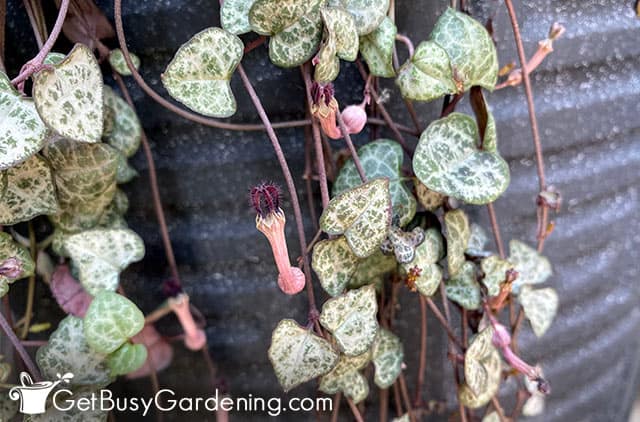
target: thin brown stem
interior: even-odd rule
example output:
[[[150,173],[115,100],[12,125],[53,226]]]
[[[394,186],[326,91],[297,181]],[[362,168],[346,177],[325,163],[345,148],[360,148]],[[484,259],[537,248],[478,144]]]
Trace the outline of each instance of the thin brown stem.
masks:
[[[416,422],[415,416],[412,411],[412,407],[406,382],[405,378],[403,373],[401,372],[398,378],[402,399],[411,422]]]
[[[403,411],[401,403],[400,391],[399,390],[398,381],[396,381],[393,385],[394,401],[396,410],[396,414],[399,419],[403,414]]]
[[[353,143],[345,123],[339,110],[336,111],[336,116],[342,135],[346,142],[352,158],[358,173],[362,182],[365,183],[367,182],[367,178]]]
[[[36,382],[43,380],[38,369],[35,365],[33,361],[15,334],[13,330],[9,324],[3,313],[0,312],[0,327],[3,330],[27,368],[29,372]]]
[[[31,25],[32,26],[38,49],[42,49],[44,45],[45,40],[47,37],[47,30],[44,18],[43,10],[39,1],[29,0],[23,0],[24,5]]]
[[[337,422],[339,417],[339,410],[342,397],[342,394],[343,393],[339,392],[334,395],[332,407],[331,422]]]
[[[449,339],[461,350],[465,350],[464,349],[461,343],[457,338],[453,332],[448,321],[438,308],[436,304],[434,303],[432,299],[427,297],[426,302],[429,307],[436,317],[444,329],[447,334]]]
[[[498,398],[495,396],[491,398],[491,402],[501,422],[505,422],[508,420],[505,416],[504,411],[502,407],[499,402]]]
[[[419,366],[416,384],[416,389],[415,393],[414,406],[417,407],[421,406],[426,367],[427,343],[428,326],[427,325],[427,304],[425,298],[419,293],[420,310],[421,314],[420,345],[419,358]]]
[[[29,331],[33,310],[35,290],[36,280],[35,270],[34,273],[29,278],[28,282],[27,301],[23,321],[22,330],[20,336],[21,340],[27,337]],[[37,262],[37,243],[32,221],[28,221],[28,228],[30,248],[30,254],[33,262]]]
[[[504,247],[501,236],[500,228],[497,219],[493,203],[487,204],[487,208],[489,215],[490,221],[495,242],[501,258],[504,259],[506,255]]]
[[[389,393],[388,387],[384,389],[379,389],[379,422],[387,422],[388,420]]]
[[[352,398],[346,397],[346,399],[352,412],[354,417],[357,422],[364,422],[364,420],[360,412],[357,407],[351,399]]]

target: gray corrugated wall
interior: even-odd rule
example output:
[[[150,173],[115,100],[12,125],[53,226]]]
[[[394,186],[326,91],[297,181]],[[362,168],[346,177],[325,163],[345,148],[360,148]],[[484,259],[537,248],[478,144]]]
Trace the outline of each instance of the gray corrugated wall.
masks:
[[[638,384],[640,325],[638,176],[640,168],[640,103],[640,21],[634,15],[632,1],[536,1],[517,2],[526,51],[530,56],[554,20],[567,26],[567,34],[553,46],[556,50],[532,76],[549,182],[563,192],[563,213],[553,217],[557,226],[545,249],[555,268],[550,284],[559,290],[561,306],[555,323],[543,339],[535,339],[528,328],[523,331],[520,344],[526,359],[541,362],[553,388],[545,414],[536,421],[625,421]],[[267,137],[262,133],[233,133],[201,127],[169,114],[129,83],[156,156],[163,198],[180,269],[193,302],[205,313],[210,350],[233,394],[281,395],[266,355],[272,329],[280,318],[291,317],[303,322],[306,317],[306,297],[285,298],[275,286],[276,271],[266,240],[254,229],[254,216],[246,202],[248,186],[265,179],[283,182]],[[495,204],[505,241],[515,237],[534,242],[536,177],[533,150],[523,88],[509,88],[487,96],[498,123],[500,150],[510,160],[513,182],[505,195]],[[124,6],[124,20],[132,50],[141,56],[145,78],[160,92],[159,75],[179,45],[200,29],[219,23],[215,0],[146,2],[127,0]],[[126,273],[125,288],[149,310],[162,299],[159,284],[168,276],[152,209],[142,153],[132,162],[142,175],[126,188],[132,199],[128,221],[144,237],[148,251],[146,259]],[[277,69],[266,61],[266,48],[259,48],[245,59],[246,68],[274,121],[301,117],[304,98],[298,71]],[[200,356],[179,350],[173,367],[160,375],[160,382],[186,395],[202,394],[209,385]],[[435,320],[430,320],[427,399],[452,399],[450,367],[444,355],[443,340]],[[397,1],[398,26],[416,42],[426,38],[436,18],[448,1]],[[416,296],[402,295],[397,328],[405,343],[410,388],[414,379],[419,321]],[[486,16],[498,8],[494,25],[501,64],[517,59],[507,15],[500,1],[473,2],[473,12]],[[294,174],[301,175],[303,166],[303,131],[283,130],[278,132]],[[337,89],[342,105],[358,100],[362,87],[354,67],[344,66]],[[237,76],[232,82],[240,106],[235,121],[258,121]],[[140,394],[148,389],[147,381],[118,385],[120,394]],[[417,107],[424,124],[438,115],[440,102]],[[202,413],[194,418],[174,413],[170,420],[213,420]],[[396,100],[391,106],[394,116],[407,119],[402,107]],[[298,253],[296,237],[291,230],[289,241],[294,256]],[[290,393],[299,396],[315,394],[309,386]],[[296,178],[306,216],[302,178]],[[486,211],[480,208],[474,215],[487,224]],[[13,33],[29,35],[28,28],[13,26]],[[111,1],[98,2],[112,17]],[[162,327],[167,334],[177,333],[176,326]],[[513,386],[506,386],[505,400],[512,396]],[[370,416],[377,409],[373,401],[367,407]],[[253,420],[262,420],[265,415],[252,415]]]

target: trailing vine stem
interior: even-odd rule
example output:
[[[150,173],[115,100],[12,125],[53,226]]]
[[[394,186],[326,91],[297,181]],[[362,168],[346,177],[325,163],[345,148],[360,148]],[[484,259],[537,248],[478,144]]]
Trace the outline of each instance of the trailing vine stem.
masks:
[[[23,362],[37,383],[42,380],[42,378],[38,369],[20,341],[16,335],[2,312],[0,312],[0,326],[7,336]]]
[[[367,183],[368,180],[359,158],[345,123],[339,110],[336,110],[336,116],[339,126],[340,130],[349,150],[358,173],[360,178],[363,183]]]
[[[24,315],[22,322],[22,329],[20,335],[20,339],[25,339],[28,335],[32,317],[36,282],[36,276],[35,272],[29,277],[27,293],[27,302]],[[30,254],[33,262],[37,262],[37,255],[38,253],[35,232],[32,221],[28,221],[28,230],[30,250]]]

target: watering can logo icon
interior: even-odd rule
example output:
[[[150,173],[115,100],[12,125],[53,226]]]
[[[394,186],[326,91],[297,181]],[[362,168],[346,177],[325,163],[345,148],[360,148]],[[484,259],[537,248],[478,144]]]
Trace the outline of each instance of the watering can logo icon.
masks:
[[[15,401],[20,400],[20,407],[19,411],[24,414],[32,415],[45,413],[46,409],[46,401],[51,391],[59,384],[63,382],[68,383],[73,378],[73,374],[67,372],[63,375],[57,374],[58,380],[54,381],[46,381],[34,383],[30,375],[25,372],[21,372],[20,377],[21,386],[13,387],[9,392],[10,399]]]

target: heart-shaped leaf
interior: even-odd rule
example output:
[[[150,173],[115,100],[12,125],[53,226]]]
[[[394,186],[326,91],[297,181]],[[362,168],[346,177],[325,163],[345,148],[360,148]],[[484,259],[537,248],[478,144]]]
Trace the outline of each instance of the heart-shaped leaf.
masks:
[[[507,164],[496,152],[489,152],[478,149],[477,144],[479,136],[476,122],[469,116],[458,113],[451,113],[448,117],[434,121],[422,134],[413,159],[413,168],[416,175],[428,188],[472,204],[485,204],[493,201],[505,191],[509,183],[509,169]]]
[[[30,220],[36,216],[57,213],[58,205],[51,170],[43,158],[35,155],[22,163],[5,171],[3,175],[6,179],[6,187],[0,197],[0,225],[11,225]]]
[[[124,58],[123,51],[117,48],[112,50],[108,58],[109,63],[113,69],[121,75],[126,76],[133,75],[127,64]],[[136,70],[140,67],[140,61],[139,57],[132,53],[129,53],[132,62]]]
[[[334,394],[342,392],[355,403],[359,403],[367,397],[369,392],[369,386],[366,378],[359,372],[370,361],[371,353],[367,352],[357,356],[351,356],[341,355],[337,365],[328,373],[322,377],[320,381],[319,390],[327,394]]]
[[[497,81],[498,67],[497,53],[494,43],[486,29],[477,21],[466,14],[456,11],[449,7],[438,19],[429,39],[444,49],[449,57],[455,78],[466,90],[475,85],[481,86],[489,90],[493,90]]]
[[[399,226],[405,226],[415,215],[417,204],[415,199],[402,180],[403,149],[397,142],[386,139],[379,139],[360,148],[358,154],[366,176],[370,179],[379,178],[388,178],[394,217],[399,218]],[[340,171],[333,188],[333,195],[337,196],[347,190],[357,187],[362,183],[353,160],[348,160]]]
[[[144,364],[147,358],[147,350],[145,346],[141,344],[124,343],[121,347],[107,357],[107,363],[110,369],[112,376],[124,375],[137,370]]]
[[[35,264],[28,250],[14,241],[12,237],[8,233],[0,232],[0,266],[5,266],[7,271],[0,275],[0,298],[8,292],[9,288],[8,284],[12,283],[17,280],[33,275],[35,270]]]
[[[274,64],[281,67],[293,67],[301,65],[312,57],[317,50],[322,37],[322,22],[320,10],[325,0],[257,0],[250,9],[249,16],[249,21],[253,31],[263,35],[271,36],[269,44],[269,57]]]
[[[487,327],[475,336],[465,354],[464,370],[465,378],[465,383],[460,391],[460,399],[464,405],[473,408],[477,408],[489,401],[497,391],[499,387],[502,374],[501,365],[501,359],[498,351],[492,344],[493,328]]]
[[[394,254],[398,263],[403,264],[411,262],[414,259],[416,247],[424,241],[425,237],[424,230],[418,226],[408,233],[397,227],[392,227],[389,233],[389,237],[385,240],[381,246],[381,250],[386,254]]]
[[[46,128],[40,117],[32,100],[23,97],[13,87],[6,73],[0,72],[0,116],[4,116],[0,122],[0,171],[23,162],[42,148],[46,139]]]
[[[352,15],[344,9],[335,7],[321,8],[321,14],[325,27],[325,38],[318,54],[316,57],[317,64],[315,68],[314,79],[319,83],[328,83],[334,80],[338,76],[340,68],[339,58],[349,61],[355,60],[358,52],[358,36]]]
[[[393,65],[393,49],[397,33],[397,29],[394,23],[389,17],[385,17],[382,21],[377,29],[369,34],[359,37],[359,50],[368,66],[371,75],[390,78],[395,76],[395,71]]]
[[[89,144],[76,142],[68,140],[59,140],[45,148],[44,152],[54,172],[54,178],[57,190],[59,205],[59,213],[50,216],[54,223],[67,232],[74,232],[91,228],[97,225],[105,209],[113,199],[116,189],[116,176],[118,161],[118,155],[116,150],[106,144]]]
[[[432,190],[426,187],[423,183],[416,179],[415,178],[414,184],[418,201],[426,210],[432,212],[436,210],[442,206],[447,196]]]
[[[500,259],[500,256],[493,255],[486,258],[481,261],[481,268],[484,274],[483,283],[487,288],[489,296],[495,296],[499,294],[501,286],[505,281],[507,277],[506,275],[507,271],[513,268],[512,264],[506,260]]]
[[[378,330],[378,323],[376,318],[377,308],[376,294],[374,286],[370,285],[358,289],[349,291],[343,295],[328,300],[323,306],[320,318],[320,323],[333,334],[340,349],[343,353],[349,356],[359,355],[367,351],[373,342]]]
[[[220,11],[221,26],[230,33],[237,35],[243,34],[251,31],[251,26],[249,22],[249,12],[256,0],[225,0],[222,4]]]
[[[405,274],[417,274],[415,281],[415,287],[424,296],[432,296],[437,290],[443,275],[441,268],[437,264],[444,252],[444,249],[442,237],[437,229],[430,229],[425,232],[425,239],[416,249],[415,257],[412,261],[402,266]]]
[[[448,298],[456,302],[467,310],[474,310],[479,308],[481,304],[481,294],[479,286],[476,280],[475,267],[472,263],[468,261],[464,263],[456,276],[449,279],[446,283],[446,294]]]
[[[53,274],[50,284],[51,291],[59,306],[67,313],[79,317],[84,317],[90,304],[93,299],[72,275],[67,265],[59,265]]]
[[[125,297],[113,292],[103,290],[97,294],[88,309],[84,319],[84,332],[86,340],[90,347],[96,351],[107,354],[114,352],[131,337],[137,334],[144,327],[144,316],[134,303]]]
[[[329,372],[337,364],[339,357],[329,342],[298,325],[295,321],[289,319],[281,320],[273,332],[271,344],[268,351],[268,355],[280,384],[286,392],[303,383]]]
[[[98,352],[90,347],[85,337],[83,322],[81,318],[69,315],[60,322],[57,329],[50,336],[47,344],[39,348],[36,354],[36,361],[44,378],[51,380],[56,379],[56,374],[73,373],[74,377],[70,380],[71,386],[86,386],[91,385],[106,386],[113,380],[106,362],[106,354]]]
[[[517,294],[522,286],[544,283],[552,274],[552,270],[550,262],[546,257],[539,255],[535,249],[518,240],[511,240],[509,244],[510,254],[508,260],[513,264],[518,275],[512,286],[513,292]]]
[[[119,280],[119,273],[131,263],[141,260],[145,253],[143,241],[136,233],[128,229],[94,229],[65,237],[63,245],[65,249],[69,254],[78,273],[79,279],[82,284],[89,293],[95,296],[103,289],[114,291],[117,287]]]
[[[34,75],[33,95],[38,112],[43,121],[60,136],[82,142],[99,142],[102,134],[103,126],[103,88],[102,75],[98,64],[91,50],[83,44],[76,44],[68,56],[59,63],[45,68]]]
[[[402,343],[396,335],[385,329],[380,329],[373,344],[371,353],[373,362],[375,367],[375,374],[374,381],[378,387],[383,389],[391,386],[395,381],[401,372],[404,355]]]
[[[389,179],[385,178],[373,179],[367,183],[343,192],[332,199],[320,218],[320,226],[327,234],[334,235],[344,234],[351,249],[356,256],[364,258],[374,253],[387,236],[391,220],[391,207],[389,189]]]
[[[554,288],[550,288],[538,289],[534,290],[528,286],[523,286],[518,298],[523,308],[525,315],[529,320],[532,328],[537,337],[541,337],[547,330],[550,326],[557,312],[558,304],[558,296]]]
[[[408,99],[422,101],[430,101],[442,97],[443,95],[455,93],[459,91],[456,85],[450,59],[446,51],[433,41],[425,41],[420,43],[416,49],[414,55],[400,68],[396,82],[403,97]]]
[[[244,45],[238,37],[220,28],[212,27],[201,31],[180,47],[162,75],[162,83],[172,97],[191,109],[206,116],[221,117],[228,117],[234,114],[236,110],[236,101],[231,89],[229,82],[243,55]]]
[[[396,270],[397,264],[393,256],[389,256],[383,255],[381,251],[378,250],[368,257],[359,261],[355,272],[349,281],[348,286],[349,289],[355,289],[370,284],[375,286],[379,286],[382,284],[384,275]]]
[[[485,250],[487,244],[489,240],[486,231],[479,225],[475,223],[470,223],[470,235],[467,247],[466,254],[476,256],[489,256],[491,253]]]
[[[105,85],[104,90],[105,124],[105,133],[109,129],[107,135],[103,135],[104,140],[127,157],[130,157],[135,154],[139,147],[141,142],[141,124],[135,112],[124,99],[119,96],[109,87]]]
[[[116,174],[116,184],[122,184],[130,182],[132,179],[138,176],[138,172],[131,166],[126,158],[122,153],[118,152],[118,164]]]
[[[146,324],[142,330],[131,339],[134,344],[143,344],[147,350],[147,357],[145,363],[138,369],[127,374],[127,379],[136,379],[150,376],[154,371],[156,373],[165,369],[169,366],[173,358],[173,348],[158,332],[152,324]]]
[[[320,241],[314,246],[312,260],[312,267],[316,273],[324,290],[332,296],[340,295],[344,290],[355,271],[356,271],[359,259],[353,253],[348,245],[345,237],[343,236],[334,239]]]
[[[340,62],[336,54],[336,45],[334,37],[330,34],[326,40],[323,43],[318,53],[314,58],[314,62],[316,62],[314,73],[314,80],[321,84],[325,84],[331,82],[336,79],[339,74],[340,68]]]
[[[467,248],[470,235],[470,228],[468,218],[465,213],[460,209],[447,212],[444,217],[447,241],[447,259],[449,272],[450,276],[455,276],[461,269],[465,261],[465,252]]]
[[[329,6],[342,7],[352,14],[356,24],[358,35],[366,35],[376,30],[385,17],[389,8],[389,0],[329,0]]]

